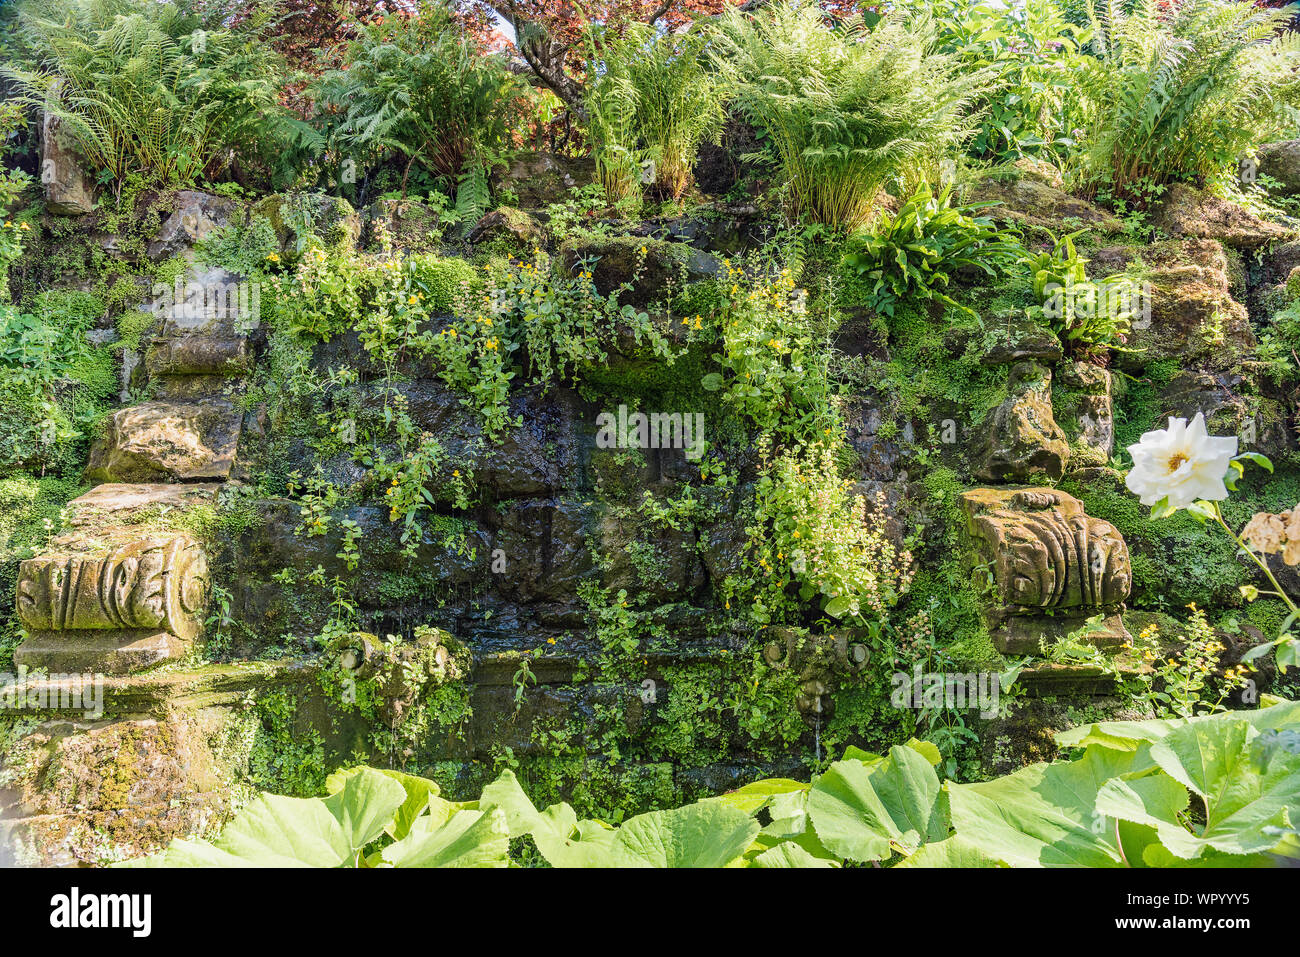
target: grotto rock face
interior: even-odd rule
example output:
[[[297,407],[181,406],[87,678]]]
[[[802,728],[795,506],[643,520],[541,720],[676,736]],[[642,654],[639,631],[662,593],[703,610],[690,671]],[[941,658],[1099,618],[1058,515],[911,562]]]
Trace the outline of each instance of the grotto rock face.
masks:
[[[996,202],[1002,204],[986,211],[984,215],[1023,226],[1057,230],[1064,219],[1076,220],[1100,232],[1117,233],[1123,229],[1121,223],[1108,213],[1086,201],[1070,195],[1046,181],[1041,174],[1020,171],[1016,178],[1008,180],[989,177],[979,182],[972,191],[971,202]]]
[[[763,650],[763,658],[774,670],[792,670],[797,677],[799,691],[795,706],[811,728],[827,720],[833,715],[833,689],[845,678],[864,671],[870,666],[871,656],[868,645],[851,640],[846,633],[834,632],[806,636],[794,628],[770,628],[770,638]]]
[[[186,533],[149,532],[144,534],[121,528],[102,536],[71,536],[45,554],[21,563],[17,586],[17,614],[30,635],[14,655],[17,663],[64,672],[125,672],[180,656],[201,631],[209,586],[208,564],[203,549]]]
[[[1291,231],[1282,226],[1264,221],[1238,205],[1197,190],[1184,184],[1174,184],[1151,212],[1151,221],[1156,228],[1175,238],[1195,238],[1217,240],[1227,246],[1241,250],[1256,250],[1272,242],[1290,239]]]
[[[984,426],[985,432],[981,447],[976,452],[976,476],[980,481],[999,482],[1030,481],[1036,476],[1059,479],[1064,473],[1070,452],[1064,433],[1055,421],[1051,398],[1051,371],[1033,360],[1016,363],[1010,370],[1007,399],[992,412]]]
[[[586,241],[572,241],[563,247],[561,252],[567,265],[573,268],[583,261],[594,260],[591,266],[592,280],[601,295],[609,295],[631,279],[631,287],[620,300],[642,309],[654,301],[667,298],[673,291],[680,291],[686,283],[716,276],[723,269],[715,257],[681,243],[629,236]]]
[[[442,237],[442,218],[438,209],[416,200],[382,199],[367,207],[365,211],[365,239],[367,248],[378,249],[381,232],[394,249],[416,253],[425,253],[434,249]]]
[[[996,647],[1007,654],[1037,654],[1041,638],[1049,643],[1080,626],[1083,620],[1098,614],[1108,616],[1101,630],[1089,636],[1097,645],[1118,646],[1127,636],[1118,617],[1131,591],[1132,577],[1128,548],[1121,535],[1110,523],[1087,515],[1078,499],[1057,490],[1039,487],[1019,489],[978,488],[962,493],[961,500],[978,567],[989,571],[992,592],[988,615]]]
[[[1203,368],[1227,368],[1257,345],[1246,310],[1232,295],[1233,279],[1229,259],[1222,243],[1214,239],[1192,238],[1150,246],[1141,254],[1147,266],[1146,280],[1150,285],[1150,317],[1137,319],[1124,351],[1114,354],[1118,367],[1132,372],[1161,359],[1180,359]],[[1120,266],[1128,261],[1128,250],[1100,250],[1094,261]]]
[[[228,225],[242,214],[239,203],[232,199],[192,190],[182,190],[175,195],[175,209],[162,224],[156,237],[148,246],[148,256],[155,261],[191,252],[196,243],[211,236],[215,231]]]
[[[94,208],[93,183],[83,167],[81,158],[68,143],[58,118],[46,112],[42,127],[42,159],[41,180],[44,185],[46,208],[52,213],[60,215],[81,215],[91,213]]]
[[[547,240],[547,230],[537,218],[522,210],[506,207],[501,207],[484,215],[481,219],[466,236],[467,241],[474,244],[487,244],[495,241],[512,243],[524,248],[539,246]]]
[[[108,422],[104,435],[92,448],[86,474],[92,480],[119,482],[222,480],[229,477],[243,417],[232,403],[218,398],[191,402],[149,402],[119,410]]]
[[[1292,196],[1300,194],[1300,140],[1290,140],[1265,144],[1257,149],[1257,174],[1270,177],[1278,182],[1276,192],[1282,196]]]
[[[570,189],[592,182],[595,171],[595,161],[589,157],[567,157],[543,151],[521,153],[514,158],[507,170],[494,172],[493,187],[499,190],[506,185],[516,193],[518,207],[526,209],[537,209],[566,200]]]
[[[1070,469],[1107,465],[1114,449],[1114,426],[1111,372],[1092,363],[1077,362],[1065,362],[1060,368],[1057,380],[1062,389],[1053,396],[1059,414],[1058,418],[1071,445]]]
[[[253,205],[249,213],[250,217],[264,217],[273,229],[280,245],[280,254],[292,257],[297,255],[306,239],[299,231],[302,225],[309,224],[328,247],[341,249],[352,248],[361,235],[361,217],[345,199],[316,193],[287,193],[266,197]]]

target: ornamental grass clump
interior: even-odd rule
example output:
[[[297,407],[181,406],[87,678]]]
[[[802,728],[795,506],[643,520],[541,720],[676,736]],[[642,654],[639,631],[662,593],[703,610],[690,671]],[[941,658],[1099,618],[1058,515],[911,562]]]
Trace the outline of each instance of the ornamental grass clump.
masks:
[[[736,104],[769,136],[789,188],[790,217],[850,230],[866,225],[875,214],[878,191],[906,166],[939,156],[963,142],[973,121],[967,107],[987,75],[981,70],[958,72],[956,55],[937,53],[935,27],[926,13],[897,11],[885,15],[870,29],[860,16],[829,27],[815,4],[773,3],[750,16],[730,7],[720,18],[713,50],[720,67],[731,75],[737,91]]]
[[[589,88],[586,101],[599,179],[613,205],[638,193],[643,182],[674,201],[681,197],[692,181],[691,169],[698,147],[705,138],[718,138],[725,118],[726,85],[721,74],[707,68],[702,56],[708,41],[706,32],[696,29],[681,33],[664,33],[647,24],[632,24],[597,53],[602,67]]]

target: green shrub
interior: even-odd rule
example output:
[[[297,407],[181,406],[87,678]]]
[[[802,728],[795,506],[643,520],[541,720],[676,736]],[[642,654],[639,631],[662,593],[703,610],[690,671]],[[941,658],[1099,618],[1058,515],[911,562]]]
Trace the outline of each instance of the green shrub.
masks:
[[[0,68],[0,75],[15,84],[24,105],[54,113],[92,168],[105,171],[121,186],[131,173],[139,173],[152,185],[188,186],[202,175],[217,177],[239,157],[282,162],[291,141],[311,134],[305,124],[293,122],[279,103],[281,64],[259,36],[260,16],[241,29],[200,29],[204,21],[172,4],[124,0],[32,0],[20,8],[16,28],[23,44],[26,62]]]
[[[406,159],[401,186],[404,195],[412,167],[417,165],[449,193],[456,187],[456,207],[463,220],[478,220],[488,204],[487,172],[508,147],[511,107],[521,90],[502,55],[485,55],[456,22],[444,3],[424,3],[415,16],[389,16],[366,26],[345,53],[343,68],[322,74],[312,90],[321,108],[326,137],[340,164],[352,162],[358,180],[394,155]]]
[[[1081,59],[1076,77],[1083,99],[1083,139],[1073,172],[1083,189],[1125,199],[1150,200],[1168,183],[1223,179],[1244,154],[1281,131],[1283,105],[1295,103],[1300,87],[1300,35],[1282,30],[1291,14],[1227,0],[1191,0],[1168,6],[1145,0],[1130,4],[1107,0],[1099,11],[1089,2],[1096,56]]]
[[[968,154],[979,159],[1009,162],[1027,154],[1057,159],[1074,146],[1069,121],[1077,99],[1073,74],[1080,44],[1086,41],[1090,32],[1067,20],[1055,0],[1029,0],[1023,3],[996,5],[978,0],[940,0],[927,3],[938,23],[938,50],[958,56],[962,69],[989,69],[993,78],[974,100],[979,123],[967,147]]]
[[[1029,310],[1030,316],[1042,320],[1061,340],[1069,352],[1084,355],[1122,346],[1132,329],[1132,320],[1141,304],[1141,291],[1127,275],[1119,274],[1091,283],[1086,274],[1087,259],[1078,254],[1073,241],[1078,232],[1055,239],[1052,250],[1038,253],[1024,259],[1032,278],[1034,295],[1039,304]]]
[[[597,174],[612,204],[639,192],[642,163],[653,163],[654,184],[673,200],[679,198],[691,182],[691,168],[699,145],[706,136],[718,136],[723,124],[725,88],[719,73],[707,69],[702,56],[709,40],[706,31],[695,29],[685,33],[662,33],[649,24],[630,24],[622,35],[602,46],[599,53],[603,68],[588,88],[586,103],[597,163]]]
[[[436,313],[449,312],[455,302],[467,292],[477,291],[482,285],[482,275],[463,259],[453,258],[444,259],[431,255],[412,256],[408,261],[408,267],[411,271],[413,286],[424,294],[426,307]]]
[[[975,90],[989,78],[983,70],[958,74],[956,56],[936,52],[936,28],[924,14],[890,13],[869,30],[861,17],[828,28],[817,5],[780,2],[767,5],[751,16],[731,7],[718,19],[717,60],[735,78],[738,104],[770,137],[790,189],[790,212],[808,221],[852,229],[867,224],[875,210],[877,192],[906,165],[939,156],[962,140],[970,122],[965,113]]]
[[[950,206],[950,188],[935,196],[924,183],[901,207],[896,215],[884,217],[870,234],[846,254],[846,267],[874,283],[869,296],[869,306],[891,317],[899,300],[910,298],[921,300],[936,298],[958,308],[964,308],[939,289],[948,286],[953,273],[963,267],[977,269],[994,278],[1022,256],[1024,250],[1013,235],[999,230],[988,217],[969,215],[991,204]]]
[[[37,296],[32,313],[22,312],[11,306],[0,306],[0,402],[7,412],[0,424],[0,468],[59,472],[80,466],[84,444],[118,385],[111,347],[89,345],[85,335],[105,309],[101,301],[86,293],[53,291]]]

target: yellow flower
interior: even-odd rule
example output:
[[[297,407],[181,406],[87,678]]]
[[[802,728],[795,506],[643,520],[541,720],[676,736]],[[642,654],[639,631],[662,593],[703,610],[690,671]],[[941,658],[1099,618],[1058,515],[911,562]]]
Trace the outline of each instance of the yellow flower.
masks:
[[[266,258],[269,261],[275,262],[279,262],[280,258],[277,253],[273,252],[268,254]]]
[[[27,231],[31,228],[28,223],[25,222],[20,224],[19,229],[23,231]]]
[[[646,255],[648,251],[646,246],[644,244],[640,249],[640,254],[642,255]]]
[[[494,337],[485,343],[485,347],[490,350],[497,350],[497,341]]]
[[[416,296],[413,295],[408,298],[408,304],[413,304],[411,305],[417,304],[418,300]]]
[[[448,330],[449,335],[454,338],[458,335],[457,331],[453,328],[453,329]]]
[[[459,477],[460,475],[459,470],[453,470],[453,474],[452,472],[453,477]]]
[[[556,643],[556,639],[552,637],[547,639],[547,643],[551,645],[557,644]]]

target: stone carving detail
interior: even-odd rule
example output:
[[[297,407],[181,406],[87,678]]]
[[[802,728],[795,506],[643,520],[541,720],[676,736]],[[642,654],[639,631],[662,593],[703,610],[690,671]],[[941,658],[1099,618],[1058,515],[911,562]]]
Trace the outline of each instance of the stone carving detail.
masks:
[[[800,691],[795,705],[808,725],[813,728],[823,719],[829,718],[833,707],[831,692],[841,679],[864,670],[870,662],[870,652],[865,644],[852,642],[846,634],[804,635],[794,629],[772,628],[772,639],[764,648],[764,658],[774,669],[794,669],[800,680]]]
[[[962,494],[968,532],[991,573],[996,603],[988,612],[996,643],[1007,653],[1037,653],[1038,638],[1058,635],[1078,627],[1082,619],[1101,614],[1113,617],[1090,637],[1098,644],[1118,644],[1128,636],[1117,618],[1131,590],[1132,574],[1127,546],[1119,532],[1107,522],[1087,515],[1081,503],[1072,496],[1049,488],[1007,489],[979,488]],[[1035,615],[1042,621],[1028,621]]]
[[[1069,459],[1069,446],[1053,414],[1050,369],[1034,360],[1014,363],[1009,373],[1007,398],[990,416],[984,427],[984,439],[974,451],[973,463],[976,480],[991,482],[1023,482],[1061,479]]]
[[[160,534],[129,541],[104,554],[55,554],[26,560],[21,564],[17,588],[17,612],[26,629],[33,632],[61,632],[82,630],[165,631],[188,642],[201,632],[208,589],[208,564],[202,548],[184,534]]]

